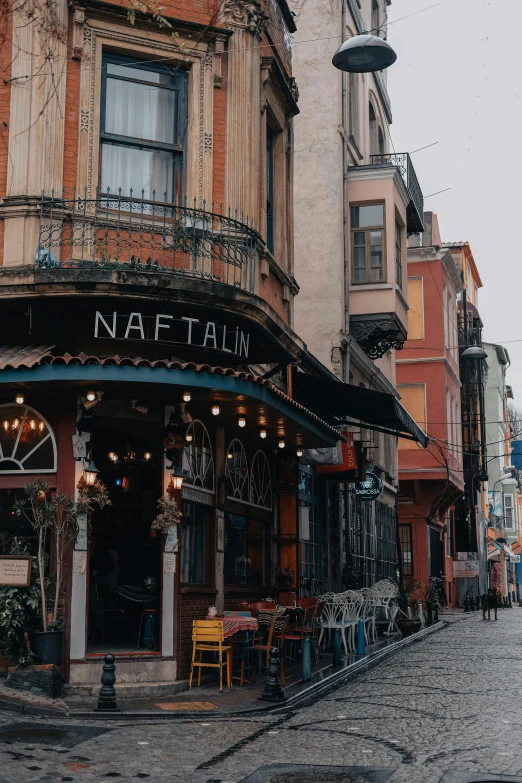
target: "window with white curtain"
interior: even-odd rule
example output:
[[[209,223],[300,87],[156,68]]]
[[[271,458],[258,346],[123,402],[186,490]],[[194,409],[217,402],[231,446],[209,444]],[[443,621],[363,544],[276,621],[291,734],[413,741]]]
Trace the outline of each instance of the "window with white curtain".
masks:
[[[117,195],[121,188],[121,195],[150,200],[172,202],[180,199],[187,118],[187,75],[184,71],[159,63],[142,62],[113,55],[106,55],[103,60],[101,108],[101,191]]]

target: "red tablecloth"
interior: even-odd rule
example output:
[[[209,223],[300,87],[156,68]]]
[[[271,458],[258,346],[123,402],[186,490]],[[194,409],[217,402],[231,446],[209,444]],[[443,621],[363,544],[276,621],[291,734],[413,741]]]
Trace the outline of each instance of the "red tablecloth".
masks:
[[[254,631],[258,629],[258,622],[256,618],[238,615],[231,615],[231,616],[208,618],[206,619],[214,619],[223,622],[224,632],[224,639],[228,638],[238,632],[243,631]]]

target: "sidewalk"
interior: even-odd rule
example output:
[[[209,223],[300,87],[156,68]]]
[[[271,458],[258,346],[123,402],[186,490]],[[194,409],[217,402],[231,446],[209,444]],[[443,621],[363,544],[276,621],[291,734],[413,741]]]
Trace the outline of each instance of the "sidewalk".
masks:
[[[443,621],[405,639],[401,639],[397,636],[381,641],[375,645],[368,646],[366,655],[361,657],[353,654],[343,659],[341,667],[333,667],[331,655],[322,656],[318,664],[314,667],[311,682],[302,682],[300,665],[287,667],[284,691],[286,701],[282,703],[268,702],[260,699],[265,683],[264,673],[257,677],[256,683],[240,687],[235,683],[231,689],[224,687],[220,694],[218,682],[212,679],[200,687],[194,686],[189,692],[188,682],[182,683],[186,690],[170,695],[148,695],[142,698],[118,696],[119,713],[94,713],[97,700],[97,690],[93,689],[92,695],[83,695],[69,691],[65,698],[69,711],[69,717],[79,719],[119,719],[140,718],[157,719],[194,717],[195,713],[206,718],[229,715],[253,714],[283,707],[292,707],[314,699],[328,690],[377,665],[403,647],[414,643],[443,628]],[[117,692],[129,693],[129,687],[116,685]]]

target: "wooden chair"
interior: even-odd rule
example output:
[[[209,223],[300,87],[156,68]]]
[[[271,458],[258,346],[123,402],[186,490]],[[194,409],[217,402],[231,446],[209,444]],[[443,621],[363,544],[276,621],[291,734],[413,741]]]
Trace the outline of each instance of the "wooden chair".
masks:
[[[283,606],[290,607],[295,607],[296,605],[297,594],[293,591],[287,591],[285,592],[279,592],[279,604]]]
[[[265,601],[258,601],[251,604],[251,613],[253,617],[257,617],[260,610],[264,610],[275,611],[276,607],[275,602]]]
[[[281,648],[284,644],[284,636],[288,622],[288,616],[280,615],[274,613],[265,641],[259,636],[254,635],[253,642],[248,648],[248,652],[260,653],[265,653],[265,666],[268,668],[270,650],[274,646]],[[280,657],[281,667],[281,683],[285,685],[284,658],[284,651]],[[255,681],[256,667],[254,657],[253,674],[253,681]],[[243,681],[244,675],[244,660],[243,658],[241,676]],[[247,652],[247,648],[245,648],[245,653]]]
[[[191,669],[189,681],[189,689],[192,688],[193,671],[194,667],[198,667],[198,687],[201,683],[201,669],[207,667],[219,669],[220,687],[220,693],[223,687],[223,667],[227,668],[227,686],[231,688],[232,649],[231,645],[223,645],[224,637],[223,622],[212,620],[194,620],[192,636],[193,645]],[[203,652],[210,652],[218,656],[218,662],[211,662],[203,661]],[[225,652],[225,660],[222,659]],[[199,657],[196,656],[199,651]]]

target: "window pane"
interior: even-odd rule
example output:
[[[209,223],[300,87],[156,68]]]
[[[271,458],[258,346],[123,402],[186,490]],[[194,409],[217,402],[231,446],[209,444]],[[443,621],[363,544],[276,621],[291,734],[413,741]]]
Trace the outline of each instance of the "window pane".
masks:
[[[225,584],[239,584],[253,586],[265,584],[265,528],[263,523],[234,514],[227,513],[225,521],[225,561],[224,568]]]
[[[354,232],[353,236],[354,238],[354,245],[357,246],[364,246],[365,244],[365,239],[366,237],[365,232]]]
[[[150,85],[107,78],[105,132],[133,138],[169,143],[174,143],[174,134],[177,93],[171,90],[159,89]],[[123,69],[127,71],[133,71],[132,67]],[[154,76],[154,72],[150,72],[150,76]]]
[[[167,201],[173,201],[173,184],[174,162],[172,153],[160,151],[143,149],[104,142],[102,146],[102,192],[110,188],[111,193],[117,193],[120,187],[123,195],[128,196],[132,187],[134,197],[140,198],[143,189],[145,199],[153,199],[154,190],[156,200],[163,201],[165,192]]]
[[[181,550],[181,579],[182,583],[201,584],[205,583],[205,507],[191,503],[183,503],[183,520]]]
[[[372,205],[357,207],[352,207],[351,212],[351,222],[353,228],[361,228],[373,226],[382,226],[384,222],[384,205],[380,204],[381,205]]]
[[[155,83],[161,85],[171,85],[172,81],[172,77],[166,73],[130,66],[114,63],[107,63],[107,76],[115,75],[136,80],[141,80]]]
[[[357,269],[365,268],[365,247],[354,247],[354,268]]]

